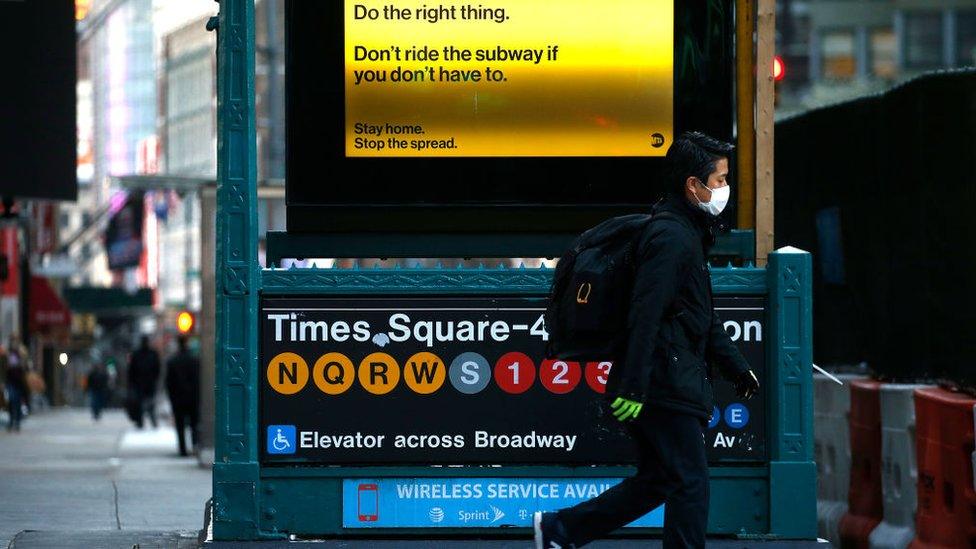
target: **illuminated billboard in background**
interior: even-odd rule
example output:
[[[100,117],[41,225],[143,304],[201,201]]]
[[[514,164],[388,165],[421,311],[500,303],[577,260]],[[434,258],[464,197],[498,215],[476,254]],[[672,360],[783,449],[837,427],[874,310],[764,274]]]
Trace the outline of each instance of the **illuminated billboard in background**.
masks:
[[[427,4],[424,0],[403,0],[396,3],[344,2],[345,156],[354,157],[662,157],[671,145],[674,129],[674,0],[623,0],[599,2],[588,0],[521,0],[488,6],[464,3]]]
[[[286,198],[289,233],[552,232],[578,233],[609,217],[645,211],[662,193],[669,177],[665,156],[676,135],[693,129],[730,142],[734,137],[734,0],[691,2],[675,0],[534,0],[460,1],[285,0],[286,76]]]

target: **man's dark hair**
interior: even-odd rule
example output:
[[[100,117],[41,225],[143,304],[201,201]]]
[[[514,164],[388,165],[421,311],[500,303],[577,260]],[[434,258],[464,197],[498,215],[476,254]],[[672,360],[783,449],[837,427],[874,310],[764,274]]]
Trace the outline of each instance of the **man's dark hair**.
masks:
[[[699,132],[684,132],[671,146],[666,156],[670,170],[670,181],[668,187],[668,191],[682,196],[685,183],[688,177],[696,177],[706,184],[709,175],[715,171],[717,161],[723,158],[730,159],[735,149],[733,145],[716,139]]]
[[[187,350],[187,346],[188,342],[186,336],[181,335],[177,337],[177,343],[179,352],[184,352]]]
[[[140,348],[145,349],[145,348],[149,348],[149,337],[146,335],[142,335],[140,338]]]

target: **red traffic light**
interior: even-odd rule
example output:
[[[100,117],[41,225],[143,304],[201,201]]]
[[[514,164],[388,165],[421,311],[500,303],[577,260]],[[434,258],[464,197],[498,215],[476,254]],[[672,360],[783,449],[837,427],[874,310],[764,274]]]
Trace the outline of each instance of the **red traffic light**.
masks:
[[[775,82],[782,81],[785,77],[786,71],[786,67],[784,62],[781,56],[775,55],[773,61],[772,74]]]
[[[191,331],[193,327],[194,323],[194,317],[189,311],[183,311],[178,314],[177,320],[177,326],[178,330],[181,334],[185,334]]]

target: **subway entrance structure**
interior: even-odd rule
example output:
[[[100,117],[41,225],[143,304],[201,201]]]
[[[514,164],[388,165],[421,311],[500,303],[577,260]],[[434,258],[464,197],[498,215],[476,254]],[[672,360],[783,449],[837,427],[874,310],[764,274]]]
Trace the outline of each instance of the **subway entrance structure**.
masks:
[[[545,358],[546,327],[542,317],[553,271],[545,267],[484,267],[465,259],[559,257],[575,234],[609,216],[644,211],[660,188],[632,183],[663,179],[663,154],[678,132],[695,127],[730,141],[734,110],[733,2],[717,2],[704,13],[668,0],[618,2],[630,17],[588,2],[571,2],[575,15],[537,17],[547,3],[523,0],[476,22],[440,17],[439,28],[418,44],[416,22],[404,16],[423,2],[400,1],[398,15],[381,4],[292,0],[285,5],[288,41],[288,232],[267,235],[266,269],[258,263],[253,4],[246,0],[222,0],[218,26],[218,139],[216,431],[212,519],[214,541],[378,537],[507,537],[531,534],[531,513],[588,499],[632,473],[633,448],[599,406],[610,362],[572,363]],[[809,254],[788,248],[772,253],[756,268],[754,234],[746,229],[726,236],[716,251],[741,265],[712,268],[718,313],[764,384],[761,396],[739,403],[728,385],[716,382],[716,409],[706,437],[712,478],[709,535],[812,540],[816,532],[816,483],[812,430],[811,262]],[[579,17],[616,29],[597,39],[622,59],[587,59],[588,38],[578,33]],[[279,268],[284,258],[348,258],[344,268]],[[626,528],[629,535],[659,534],[663,510],[658,508]],[[501,50],[526,52],[530,61],[497,63]],[[631,18],[663,29],[653,38],[635,32]],[[379,258],[439,258],[382,268]],[[357,56],[356,47],[377,52],[382,41],[391,57]],[[584,76],[612,64],[595,89]],[[465,59],[494,52],[494,68]]]

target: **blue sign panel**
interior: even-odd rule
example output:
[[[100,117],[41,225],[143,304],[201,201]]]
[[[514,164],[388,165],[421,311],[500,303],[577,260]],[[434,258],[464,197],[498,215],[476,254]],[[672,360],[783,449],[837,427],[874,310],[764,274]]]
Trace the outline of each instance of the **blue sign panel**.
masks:
[[[596,496],[623,480],[618,478],[403,478],[399,479],[343,479],[343,528],[469,527],[532,527],[532,514],[536,511],[549,511],[571,506]],[[663,527],[664,505],[631,523],[627,527]]]
[[[296,446],[295,442],[296,436],[296,427],[293,425],[269,425],[267,429],[267,452],[270,454],[294,454],[296,450]]]

